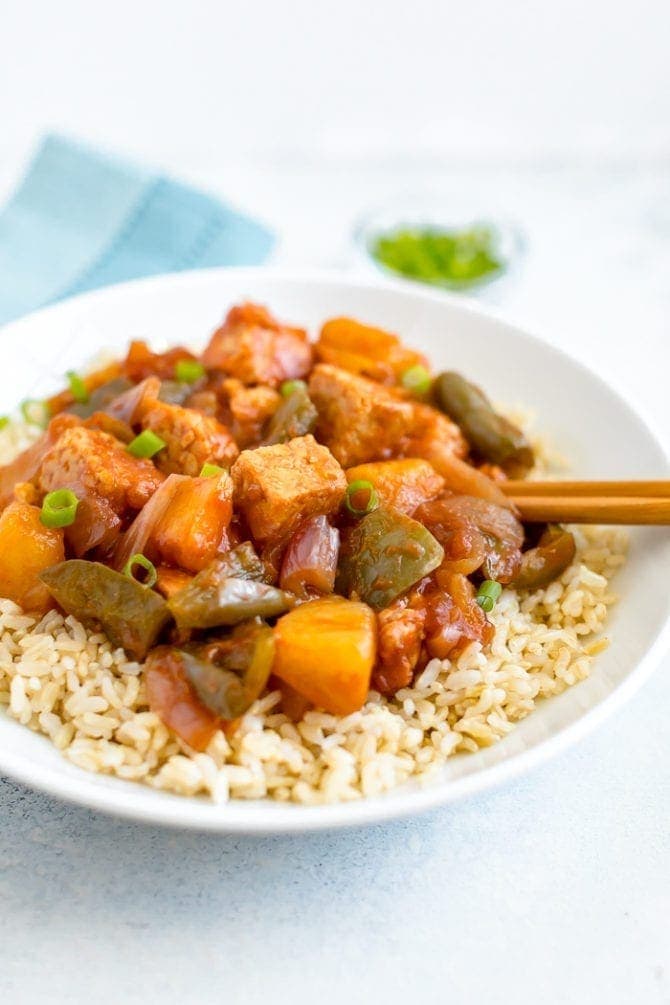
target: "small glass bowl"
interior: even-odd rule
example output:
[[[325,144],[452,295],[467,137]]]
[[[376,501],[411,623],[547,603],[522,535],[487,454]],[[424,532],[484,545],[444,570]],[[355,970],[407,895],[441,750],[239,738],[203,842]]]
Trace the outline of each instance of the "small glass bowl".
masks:
[[[446,290],[468,296],[495,299],[500,288],[517,272],[526,250],[526,242],[521,230],[516,224],[494,212],[482,212],[481,207],[462,206],[457,209],[429,198],[422,200],[401,198],[385,207],[370,213],[359,221],[354,230],[354,241],[357,260],[363,266],[396,281]],[[377,238],[403,229],[457,231],[468,229],[476,225],[485,226],[494,232],[496,251],[503,263],[502,268],[466,282],[447,279],[435,281],[409,277],[390,268],[375,258],[372,249]]]

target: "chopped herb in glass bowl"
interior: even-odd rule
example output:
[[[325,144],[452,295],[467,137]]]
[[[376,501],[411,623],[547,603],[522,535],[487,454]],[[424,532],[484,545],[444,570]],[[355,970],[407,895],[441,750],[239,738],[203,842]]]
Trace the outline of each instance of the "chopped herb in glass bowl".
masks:
[[[493,222],[476,214],[455,213],[447,214],[430,206],[403,212],[402,206],[393,212],[388,210],[371,218],[357,230],[357,245],[369,263],[379,270],[396,277],[452,290],[473,293],[496,282],[509,274],[521,251],[522,241],[516,228],[499,220]]]
[[[428,283],[456,288],[464,288],[501,274],[505,269],[506,264],[499,247],[499,241],[494,227],[483,225],[476,225],[469,228],[446,230],[430,227],[421,228],[401,227],[393,231],[379,234],[371,243],[370,252],[379,263],[392,271],[405,277]]]

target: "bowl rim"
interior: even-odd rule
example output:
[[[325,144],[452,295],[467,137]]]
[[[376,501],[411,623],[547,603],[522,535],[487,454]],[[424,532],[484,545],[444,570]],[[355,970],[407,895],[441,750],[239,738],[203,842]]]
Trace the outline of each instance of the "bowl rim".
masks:
[[[311,807],[290,804],[266,820],[226,819],[226,804],[219,806],[200,797],[186,797],[162,793],[159,800],[145,798],[159,793],[138,783],[119,782],[119,787],[101,788],[96,776],[63,761],[66,770],[36,763],[0,744],[0,771],[31,788],[70,803],[126,819],[178,829],[225,834],[264,835],[327,831],[404,818],[495,788],[550,759],[597,728],[644,684],[670,646],[670,616],[659,628],[641,659],[618,685],[574,721],[559,728],[534,744],[474,773],[450,779],[448,785],[432,785],[356,801]],[[239,275],[240,281],[276,280],[287,283],[345,286],[372,291],[390,291],[421,301],[449,304],[470,315],[511,328],[520,340],[542,346],[542,350],[566,360],[616,396],[619,406],[640,422],[662,457],[670,474],[670,453],[645,409],[628,391],[622,392],[615,382],[603,380],[599,374],[566,351],[467,297],[424,286],[408,287],[405,283],[357,276],[334,270],[236,266],[190,270],[138,279],[78,295],[30,313],[1,327],[3,335],[48,320],[75,307],[95,308],[98,303],[128,295],[134,291],[175,284],[187,287],[216,280],[217,276]]]

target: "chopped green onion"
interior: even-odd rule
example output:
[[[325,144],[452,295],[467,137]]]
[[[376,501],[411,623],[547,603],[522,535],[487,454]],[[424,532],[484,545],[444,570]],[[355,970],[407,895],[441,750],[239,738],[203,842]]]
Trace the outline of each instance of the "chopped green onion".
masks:
[[[199,477],[204,478],[217,477],[226,472],[224,468],[212,463],[205,463],[201,469]]]
[[[140,553],[136,553],[128,560],[123,569],[123,574],[129,578],[149,588],[153,587],[157,581],[157,574],[156,569],[152,562]],[[141,579],[134,573],[134,566],[138,566],[146,572],[146,577]]]
[[[26,399],[21,403],[20,408],[26,422],[46,428],[50,417],[50,408],[46,401],[34,399]]]
[[[205,368],[203,364],[196,360],[184,359],[178,361],[175,366],[175,376],[176,380],[182,383],[194,383],[205,375]]]
[[[288,398],[297,390],[306,390],[307,386],[304,381],[297,379],[295,380],[288,380],[283,382],[280,387],[280,393],[284,398]]]
[[[367,480],[355,480],[348,485],[345,498],[345,506],[350,513],[356,516],[362,516],[367,514],[378,508],[379,504],[379,499],[376,491],[372,483]],[[363,507],[357,506],[355,500],[359,493],[366,493],[366,501]]]
[[[151,429],[146,429],[136,437],[127,447],[127,451],[137,458],[149,459],[166,447],[166,443],[156,434]]]
[[[490,580],[485,580],[480,586],[477,595],[476,600],[478,604],[486,613],[490,613],[493,609],[502,592],[502,587],[500,583]]]
[[[85,404],[89,401],[89,394],[83,379],[74,371],[68,371],[66,375],[69,383],[71,393],[76,403]]]
[[[371,241],[369,252],[375,260],[393,272],[415,280],[455,289],[462,289],[489,281],[504,272],[507,264],[500,251],[501,237],[493,226],[474,225],[463,229],[442,229],[436,226],[401,228],[380,234]]]
[[[403,387],[407,390],[418,395],[423,395],[427,394],[431,387],[432,381],[431,376],[427,369],[421,365],[416,364],[404,371],[401,376],[401,382]]]
[[[0,416],[0,430],[2,430],[8,426],[10,422],[10,420],[8,416]]]
[[[74,492],[69,489],[58,489],[47,494],[44,498],[41,509],[40,518],[43,525],[49,528],[60,528],[68,526],[74,523],[79,502],[78,498]]]

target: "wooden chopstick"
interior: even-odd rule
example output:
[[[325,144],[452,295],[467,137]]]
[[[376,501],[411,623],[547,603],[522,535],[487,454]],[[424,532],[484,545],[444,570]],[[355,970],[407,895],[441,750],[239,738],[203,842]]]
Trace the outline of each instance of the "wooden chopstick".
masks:
[[[670,525],[670,480],[611,481],[539,481],[509,480],[498,484],[518,510],[523,521],[537,522]]]
[[[622,481],[543,481],[510,480],[501,482],[499,486],[506,495],[514,497],[525,497],[546,496],[604,498],[663,498],[670,499],[670,480]]]
[[[632,497],[544,496],[515,496],[509,496],[518,510],[522,521],[533,522],[579,523],[639,525],[670,525],[670,498],[644,497]]]

